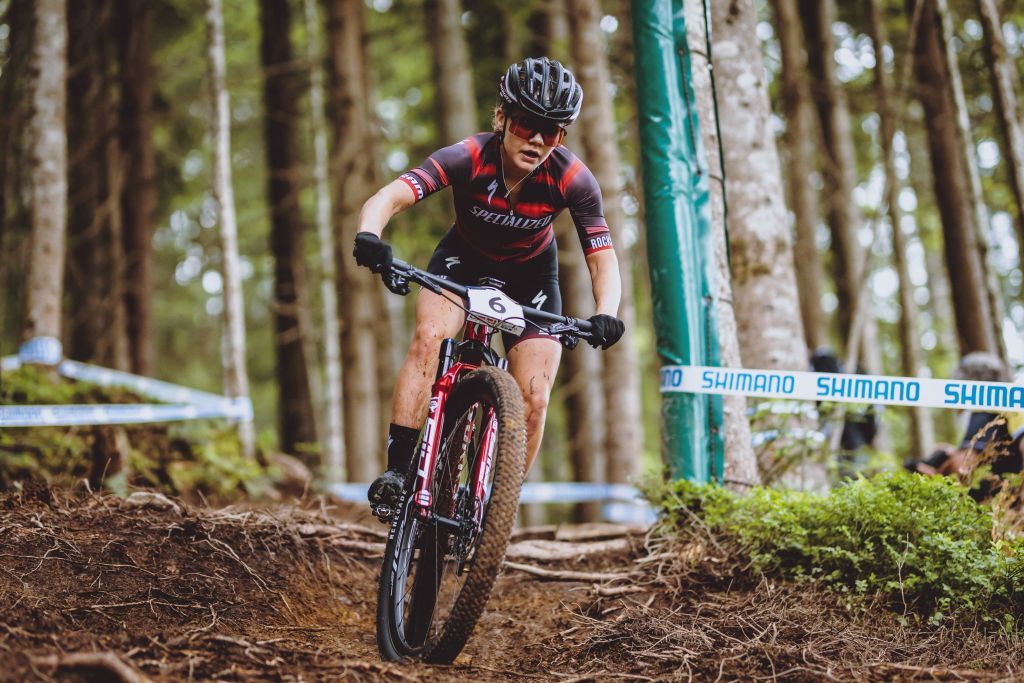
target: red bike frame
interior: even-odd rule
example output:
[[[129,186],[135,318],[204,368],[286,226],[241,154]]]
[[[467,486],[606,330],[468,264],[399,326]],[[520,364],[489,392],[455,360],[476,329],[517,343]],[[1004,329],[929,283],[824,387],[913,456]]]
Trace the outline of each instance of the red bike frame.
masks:
[[[413,503],[417,506],[419,515],[425,518],[431,515],[433,473],[439,447],[441,426],[447,401],[455,386],[465,374],[479,368],[476,364],[454,362],[433,384],[419,457],[416,483],[413,494]],[[494,447],[497,430],[497,420],[494,407],[488,407],[484,422],[487,426],[480,445],[480,457],[476,458],[471,477],[476,504],[474,508],[474,521],[478,526],[482,521],[487,482],[493,465]],[[467,322],[464,336],[467,341],[477,341],[488,347],[491,331],[490,327],[477,323]],[[466,423],[463,443],[465,448],[471,436],[473,418]],[[437,511],[442,514],[452,511]]]

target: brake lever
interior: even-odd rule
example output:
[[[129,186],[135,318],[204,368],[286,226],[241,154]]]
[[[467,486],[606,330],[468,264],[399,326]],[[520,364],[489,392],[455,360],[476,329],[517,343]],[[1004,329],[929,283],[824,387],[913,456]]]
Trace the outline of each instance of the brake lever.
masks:
[[[561,345],[568,350],[574,350],[579,343],[580,335],[580,331],[574,324],[558,323],[546,328],[546,332],[553,336],[557,336]]]
[[[404,296],[410,293],[409,279],[403,275],[392,269],[387,273],[382,275],[382,280],[389,291],[399,295]]]

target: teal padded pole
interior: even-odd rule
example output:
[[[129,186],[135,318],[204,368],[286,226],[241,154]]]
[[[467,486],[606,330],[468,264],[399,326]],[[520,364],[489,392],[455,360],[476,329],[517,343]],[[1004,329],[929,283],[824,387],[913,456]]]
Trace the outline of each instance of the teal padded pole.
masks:
[[[713,299],[715,276],[707,165],[703,155],[686,38],[682,0],[632,0],[648,256],[657,347],[662,364],[717,365],[719,356]],[[673,476],[701,483],[722,479],[723,462],[721,397],[666,392],[662,397],[663,454]]]

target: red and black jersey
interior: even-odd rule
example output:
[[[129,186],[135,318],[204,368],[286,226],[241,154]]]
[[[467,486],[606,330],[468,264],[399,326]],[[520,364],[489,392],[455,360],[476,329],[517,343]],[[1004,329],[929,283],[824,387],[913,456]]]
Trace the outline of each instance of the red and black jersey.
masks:
[[[509,201],[501,170],[499,136],[494,133],[481,133],[433,153],[420,165],[399,177],[415,192],[417,201],[448,186],[452,187],[456,218],[454,232],[477,252],[494,261],[524,262],[541,254],[554,240],[553,221],[567,207],[573,219],[585,254],[612,248],[610,233],[603,215],[602,195],[595,177],[576,155],[563,146],[556,147],[544,162],[526,178],[514,204]]]

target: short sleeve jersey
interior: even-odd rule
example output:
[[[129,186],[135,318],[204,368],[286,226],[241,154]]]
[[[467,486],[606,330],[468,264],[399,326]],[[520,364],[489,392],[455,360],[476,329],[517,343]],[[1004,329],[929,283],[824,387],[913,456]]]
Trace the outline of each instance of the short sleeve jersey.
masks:
[[[452,187],[456,217],[455,232],[473,249],[492,261],[524,262],[542,253],[554,239],[553,222],[563,209],[569,208],[585,255],[612,248],[610,233],[604,217],[601,191],[592,173],[577,156],[563,146],[556,147],[542,164],[526,179],[514,204],[509,201],[501,170],[499,137],[493,133],[481,133],[433,153],[419,166],[399,176],[413,191],[417,201],[448,186]]]

